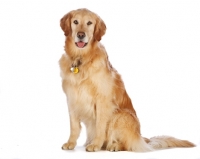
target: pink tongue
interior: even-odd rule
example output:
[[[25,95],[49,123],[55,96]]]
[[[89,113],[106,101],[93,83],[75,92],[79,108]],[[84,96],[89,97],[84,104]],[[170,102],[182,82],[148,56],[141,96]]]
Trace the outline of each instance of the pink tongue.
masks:
[[[84,42],[77,42],[78,47],[83,48],[85,44]]]

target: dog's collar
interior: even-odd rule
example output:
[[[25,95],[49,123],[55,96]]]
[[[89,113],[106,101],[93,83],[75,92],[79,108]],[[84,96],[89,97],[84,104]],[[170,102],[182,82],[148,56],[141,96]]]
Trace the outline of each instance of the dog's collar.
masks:
[[[74,64],[71,65],[70,71],[75,74],[77,74],[79,71],[79,67],[81,64],[81,60],[79,59],[77,60],[76,61],[75,59]]]

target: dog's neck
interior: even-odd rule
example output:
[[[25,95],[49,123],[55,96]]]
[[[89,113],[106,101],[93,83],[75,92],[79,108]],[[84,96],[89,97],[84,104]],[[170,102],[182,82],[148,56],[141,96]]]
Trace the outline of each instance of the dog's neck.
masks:
[[[82,63],[82,58],[80,57],[76,57],[78,58],[72,59],[72,62],[71,67],[79,67]]]

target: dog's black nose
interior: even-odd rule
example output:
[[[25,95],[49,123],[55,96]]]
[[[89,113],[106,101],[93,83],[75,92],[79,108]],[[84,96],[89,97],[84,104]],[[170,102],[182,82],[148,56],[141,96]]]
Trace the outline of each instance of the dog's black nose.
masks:
[[[85,33],[83,32],[79,32],[78,31],[77,36],[79,39],[83,39],[85,37]]]

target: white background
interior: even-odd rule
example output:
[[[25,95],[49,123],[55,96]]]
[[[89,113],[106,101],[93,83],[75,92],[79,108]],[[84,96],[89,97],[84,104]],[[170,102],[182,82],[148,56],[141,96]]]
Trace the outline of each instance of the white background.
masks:
[[[169,135],[184,139],[188,139],[198,145],[200,141],[200,30],[200,1],[196,0],[172,0],[146,0],[142,1],[126,0],[111,1],[105,0],[98,1],[90,0],[42,0],[0,0],[0,7],[0,158],[65,158],[161,158],[200,158],[200,147],[189,149],[175,149],[145,153],[123,152],[112,153],[103,151],[95,153],[84,152],[85,132],[84,128],[78,141],[78,145],[74,151],[61,151],[62,144],[67,141],[69,134],[69,127],[68,112],[65,96],[61,88],[61,79],[59,75],[58,60],[64,52],[63,48],[65,37],[58,23],[63,15],[74,9],[81,8],[87,8],[97,13],[105,22],[107,26],[107,32],[101,41],[106,48],[112,64],[122,76],[128,93],[131,98],[141,123],[142,136],[151,137],[157,135]]]

